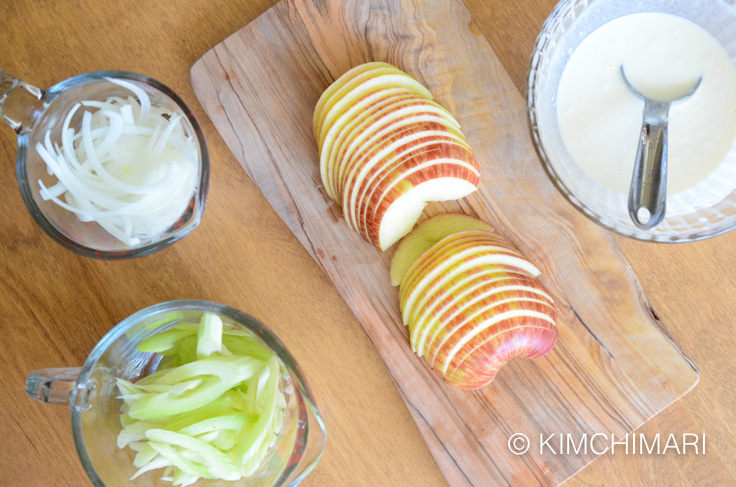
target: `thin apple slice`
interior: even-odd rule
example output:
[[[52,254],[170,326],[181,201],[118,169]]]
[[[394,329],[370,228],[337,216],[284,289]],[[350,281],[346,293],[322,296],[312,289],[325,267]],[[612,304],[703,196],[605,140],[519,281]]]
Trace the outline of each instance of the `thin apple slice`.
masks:
[[[382,62],[369,62],[354,67],[346,72],[331,84],[328,87],[321,95],[316,105],[313,117],[313,130],[316,139],[317,137],[317,131],[319,116],[326,102],[339,90],[348,82],[361,73],[372,70],[382,68],[393,68],[394,66],[388,63]]]
[[[470,230],[453,234],[440,241],[429,251],[424,254],[410,267],[405,277],[405,282],[400,289],[400,302],[401,308],[404,313],[406,304],[414,302],[409,299],[411,295],[423,292],[428,285],[440,283],[435,281],[444,271],[455,266],[468,267],[464,261],[481,252],[491,256],[495,252],[503,252],[503,257],[509,257],[508,262],[496,262],[502,265],[510,265],[534,276],[539,275],[539,270],[531,264],[517,251],[504,246],[504,239],[498,235],[489,232],[476,230]],[[464,244],[466,248],[460,248]]]
[[[432,200],[437,201],[461,198],[476,189],[474,185],[462,179],[454,178],[442,178],[431,180],[414,187],[398,199],[388,208],[381,221],[380,238],[378,245],[381,250],[385,250],[392,245],[411,230],[418,219],[427,201]]]
[[[361,201],[362,212],[354,219],[359,225],[358,230],[371,241],[376,241],[378,237],[378,227],[377,223],[381,221],[383,209],[387,207],[398,197],[406,192],[410,188],[430,179],[444,177],[453,177],[464,179],[469,182],[477,189],[480,181],[480,170],[472,154],[468,149],[454,145],[445,144],[438,154],[428,154],[405,161],[395,167],[388,166],[383,172],[383,177],[373,182],[369,195]],[[433,198],[427,201],[446,201],[438,198]],[[354,202],[351,207],[355,211]]]
[[[410,341],[414,350],[419,356],[423,355],[426,343],[439,320],[450,310],[462,308],[462,303],[472,300],[473,293],[481,291],[488,283],[512,279],[527,279],[528,275],[519,273],[509,266],[481,266],[475,269],[471,269],[472,273],[455,273],[444,285],[440,286],[417,303],[411,313],[410,324]]]
[[[320,150],[320,165],[322,180],[328,193],[333,199],[337,199],[334,193],[334,175],[336,171],[334,167],[341,159],[342,154],[353,139],[359,136],[367,137],[375,124],[394,109],[403,105],[408,101],[420,99],[414,93],[404,88],[388,88],[378,91],[366,97],[345,112],[331,127]]]
[[[318,102],[313,117],[313,128],[315,139],[319,142],[323,131],[324,121],[327,115],[338,102],[347,94],[358,86],[373,78],[383,75],[391,74],[409,76],[394,66],[389,65],[382,67],[374,67],[370,69],[366,69],[352,76],[348,77],[349,72],[345,75],[334,82],[327,90],[331,91],[330,95],[326,97],[323,95]],[[333,85],[337,85],[334,90],[331,89]]]
[[[399,87],[414,91],[421,96],[432,99],[432,95],[425,87],[405,73],[401,72],[389,74],[383,74],[381,69],[364,73],[349,82],[339,90],[331,100],[326,103],[320,116],[318,136],[318,147],[321,147],[327,132],[334,121],[347,109],[369,94],[382,89]]]
[[[477,190],[479,182],[479,175],[474,170],[473,166],[463,161],[451,160],[436,160],[426,162],[411,169],[411,173],[392,181],[391,186],[384,192],[374,210],[370,210],[363,231],[364,236],[370,241],[379,244],[380,248],[385,249],[397,242],[385,232],[387,228],[384,220],[389,217],[391,208],[405,195],[421,186],[426,188],[427,192],[415,193],[416,197],[421,194],[424,199],[421,203],[422,210],[429,202],[455,200],[465,197]],[[443,188],[438,185],[427,185],[430,181],[457,181],[454,187]],[[429,192],[430,188],[438,188],[436,193]],[[412,222],[411,231],[418,218]],[[400,237],[404,236],[409,232],[404,232]],[[388,241],[392,242],[387,246]]]
[[[556,328],[530,326],[529,322],[525,322],[525,327],[510,330],[491,336],[486,342],[474,349],[460,360],[455,359],[445,374],[445,380],[448,384],[468,389],[476,389],[488,385],[494,378],[499,369],[507,362],[516,357],[535,359],[546,355],[554,346],[558,337],[558,332]]]
[[[364,141],[358,151],[353,153],[347,152],[342,155],[342,161],[338,168],[336,194],[341,195],[342,203],[346,203],[345,198],[346,191],[354,187],[354,181],[359,181],[374,169],[373,167],[389,159],[393,159],[398,156],[397,151],[405,150],[405,145],[432,138],[448,137],[463,145],[467,144],[462,134],[453,128],[446,125],[443,119],[437,117],[432,121],[398,120],[391,124],[372,134],[370,138]]]
[[[340,144],[336,146],[332,144],[333,149],[329,151],[322,150],[323,157],[329,160],[325,164],[333,169],[339,167],[335,160],[339,160],[344,167],[351,159],[356,150],[376,149],[376,142],[386,138],[395,132],[399,132],[403,127],[424,121],[437,123],[451,128],[451,132],[462,139],[463,143],[467,144],[459,129],[459,124],[443,109],[432,102],[415,96],[410,98],[401,98],[388,105],[382,105],[379,110],[361,119],[359,125],[347,128],[342,135]],[[333,180],[340,178],[332,176],[330,183],[334,187]],[[325,146],[328,142],[329,134],[325,141]],[[345,172],[339,169],[340,175]]]
[[[318,147],[320,155],[320,171],[322,180],[326,190],[331,197],[336,200],[332,190],[332,183],[333,165],[336,158],[335,154],[339,154],[344,146],[344,142],[354,135],[364,133],[366,125],[370,125],[385,114],[387,109],[393,106],[398,106],[407,99],[414,99],[418,97],[412,92],[404,88],[388,88],[370,94],[344,112],[333,124],[327,134],[321,147]]]
[[[455,213],[439,214],[423,222],[401,241],[392,258],[390,272],[392,286],[399,286],[406,272],[414,261],[421,255],[442,239],[457,232],[468,230],[483,230],[493,232],[492,227],[486,222],[468,215]]]
[[[496,317],[507,317],[503,313],[510,312],[509,316],[517,316],[510,311],[523,311],[520,316],[529,311],[531,317],[540,316],[554,324],[554,320],[549,315],[554,312],[554,304],[536,279],[511,279],[490,284],[472,299],[465,302],[456,310],[452,310],[451,314],[439,318],[441,324],[429,332],[425,348],[427,362],[444,373],[453,355],[466,343],[473,339],[477,333],[496,323],[502,323],[502,319],[495,321]]]
[[[348,193],[343,194],[343,202],[349,210],[349,216],[354,227],[365,235],[366,217],[375,215],[384,196],[404,179],[411,176],[409,181],[416,183],[425,181],[432,175],[439,177],[460,175],[458,171],[425,171],[420,174],[411,175],[421,169],[417,167],[444,163],[464,166],[471,174],[467,179],[474,184],[480,176],[468,147],[459,140],[450,136],[440,136],[432,135],[432,137],[413,140],[382,159],[370,162],[368,170],[355,174]],[[394,198],[401,195],[394,193]]]

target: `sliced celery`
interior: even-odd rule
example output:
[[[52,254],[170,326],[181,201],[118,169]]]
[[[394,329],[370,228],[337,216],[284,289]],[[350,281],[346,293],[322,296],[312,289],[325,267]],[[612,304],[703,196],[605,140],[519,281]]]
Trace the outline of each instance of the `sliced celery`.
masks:
[[[245,431],[241,434],[235,449],[235,457],[236,461],[239,466],[245,466],[255,455],[259,450],[266,436],[268,430],[272,425],[274,419],[280,374],[278,361],[275,356],[272,356],[267,363],[268,372],[268,380],[264,392],[264,404],[255,425],[251,430]]]
[[[231,384],[222,382],[218,377],[210,376],[198,388],[186,392],[178,396],[174,396],[168,393],[148,394],[144,397],[131,403],[128,414],[131,418],[141,420],[164,417],[187,412],[203,406],[220,396],[230,388]]]
[[[215,353],[220,353],[222,345],[223,325],[222,321],[219,316],[212,314],[204,314],[197,332],[197,358],[202,359],[210,356]]]
[[[160,479],[178,485],[191,485],[201,478],[235,480],[254,474],[274,445],[282,429],[286,400],[280,388],[280,366],[276,356],[248,333],[225,324],[215,315],[205,314],[199,324],[183,323],[147,339],[139,347],[140,351],[157,353],[164,356],[159,364],[158,371],[133,383],[119,379],[118,386],[123,403],[121,409],[121,431],[117,439],[120,448],[127,446],[137,453],[132,464],[139,469],[134,478],[150,470],[165,469]]]
[[[185,330],[171,329],[154,335],[142,341],[137,347],[138,350],[142,352],[149,352],[162,353],[171,349],[182,339],[195,334],[197,330]]]
[[[205,475],[198,474],[204,477],[213,477],[225,480],[238,480],[241,476],[229,458],[221,451],[205,442],[184,434],[177,433],[159,429],[152,429],[145,433],[150,442],[165,443],[172,446],[177,446],[195,452],[203,458],[211,474]],[[196,475],[196,473],[190,473]]]

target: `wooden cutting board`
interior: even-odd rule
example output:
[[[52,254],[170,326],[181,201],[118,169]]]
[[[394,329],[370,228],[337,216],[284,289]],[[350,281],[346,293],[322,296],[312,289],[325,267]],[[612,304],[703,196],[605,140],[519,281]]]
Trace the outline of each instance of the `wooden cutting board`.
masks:
[[[338,1],[284,0],[204,55],[192,68],[192,82],[197,96],[234,154],[265,196],[335,284],[377,348],[448,482],[454,486],[559,485],[595,458],[593,451],[560,455],[559,446],[539,452],[539,435],[570,434],[577,439],[599,433],[624,437],[690,390],[698,381],[697,367],[685,356],[646,302],[636,279],[608,233],[581,216],[557,193],[538,161],[528,131],[523,100],[460,0],[362,0]],[[322,192],[316,146],[311,133],[312,110],[324,88],[350,68],[366,61],[388,61],[420,80],[458,118],[482,167],[482,188],[465,201],[429,205],[426,215],[456,210],[481,217],[507,236],[543,271],[542,280],[558,302],[560,339],[552,353],[538,361],[518,360],[506,365],[491,386],[470,393],[447,386],[411,351],[398,309],[398,291],[389,284],[390,252],[379,252],[346,227],[339,208]],[[508,448],[509,437],[518,432],[530,437],[531,447],[526,454],[513,455]],[[603,440],[595,442],[596,451],[606,448]]]

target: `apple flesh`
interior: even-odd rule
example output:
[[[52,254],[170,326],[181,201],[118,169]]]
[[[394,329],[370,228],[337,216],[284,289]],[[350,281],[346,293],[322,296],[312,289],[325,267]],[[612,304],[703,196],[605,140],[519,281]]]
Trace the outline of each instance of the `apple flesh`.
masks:
[[[432,95],[424,86],[399,69],[386,63],[368,63],[351,69],[326,89],[317,103],[313,117],[313,131],[320,157],[320,174],[325,193],[342,207],[348,227],[359,232],[363,238],[383,251],[409,232],[420,217],[427,202],[460,199],[475,191],[480,183],[480,168],[456,119],[444,108],[432,100]]]
[[[392,285],[399,286],[408,269],[417,258],[442,239],[457,232],[468,230],[481,230],[492,231],[492,227],[482,220],[463,214],[447,213],[449,214],[441,214],[427,220],[415,228],[413,232],[402,240],[397,248],[391,261],[390,277]]]
[[[462,215],[440,215],[425,222],[408,235],[400,245],[392,261],[392,280],[400,282],[400,305],[404,324],[408,326],[413,351],[424,360],[450,384],[461,388],[472,389],[483,387],[492,381],[503,364],[516,357],[537,358],[549,352],[557,341],[556,310],[552,297],[539,280],[540,271],[530,262],[505,238],[492,232],[482,221]]]

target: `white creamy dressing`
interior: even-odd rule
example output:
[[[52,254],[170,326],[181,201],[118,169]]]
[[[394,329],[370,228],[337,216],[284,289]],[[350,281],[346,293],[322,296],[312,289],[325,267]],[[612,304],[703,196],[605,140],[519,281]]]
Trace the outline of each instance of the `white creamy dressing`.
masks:
[[[668,195],[683,192],[707,179],[736,147],[736,68],[727,52],[713,36],[696,24],[677,16],[659,13],[642,13],[621,17],[605,24],[589,35],[572,54],[562,74],[557,96],[557,115],[563,140],[574,161],[591,177],[603,185],[621,194],[628,195],[641,127],[644,102],[630,92],[623,81],[620,69],[623,64],[631,84],[648,97],[656,99],[672,99],[689,90],[702,75],[702,83],[692,98],[671,104],[669,121],[669,152]]]

